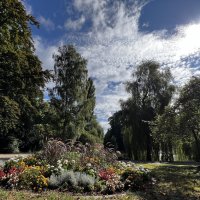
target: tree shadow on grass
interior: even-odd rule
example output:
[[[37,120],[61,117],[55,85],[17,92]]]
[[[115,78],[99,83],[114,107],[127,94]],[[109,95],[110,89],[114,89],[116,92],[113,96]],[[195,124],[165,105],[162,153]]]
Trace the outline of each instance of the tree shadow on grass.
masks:
[[[146,200],[200,200],[200,173],[197,173],[196,167],[187,165],[183,166],[184,165],[180,165],[168,164],[170,165],[157,166],[153,169],[151,170],[153,175],[157,181],[156,184],[151,186],[152,187],[147,188],[145,192],[139,192],[140,197],[141,197]]]

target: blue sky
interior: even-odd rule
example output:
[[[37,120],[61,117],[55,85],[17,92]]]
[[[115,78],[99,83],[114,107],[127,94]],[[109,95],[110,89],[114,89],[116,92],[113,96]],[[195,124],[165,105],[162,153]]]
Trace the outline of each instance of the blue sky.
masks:
[[[95,111],[98,119],[105,130],[109,127],[107,120],[115,111],[119,109],[119,99],[125,99],[129,96],[125,91],[123,83],[131,78],[131,74],[138,64],[144,60],[153,59],[159,62],[163,68],[170,67],[176,83],[182,86],[193,75],[200,75],[200,0],[106,0],[24,0],[25,7],[40,23],[40,30],[33,27],[32,31],[36,49],[36,53],[42,61],[44,69],[53,69],[53,65],[52,54],[56,52],[59,46],[65,44],[74,44],[83,57],[88,60],[88,66],[89,74],[95,81],[97,101]],[[52,87],[53,83],[49,83],[47,87]]]

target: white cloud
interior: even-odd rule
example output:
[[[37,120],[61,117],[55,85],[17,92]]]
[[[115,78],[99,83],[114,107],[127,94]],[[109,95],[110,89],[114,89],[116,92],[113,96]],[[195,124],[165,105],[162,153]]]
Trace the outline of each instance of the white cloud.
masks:
[[[81,19],[73,20],[70,19],[65,22],[64,26],[66,29],[79,30],[80,30],[83,25],[85,22],[85,18],[86,17],[82,16],[79,18]]]
[[[104,130],[108,128],[106,121],[107,117],[110,117],[115,111],[119,109],[119,99],[125,99],[128,95],[125,91],[123,84],[113,84],[112,92],[109,91],[109,82],[120,83],[130,80],[132,72],[139,63],[143,60],[153,59],[161,63],[162,67],[170,67],[176,82],[181,85],[187,81],[193,74],[199,74],[200,63],[197,59],[200,54],[200,23],[177,26],[175,34],[171,35],[165,30],[156,31],[149,33],[144,33],[139,30],[139,20],[141,11],[145,4],[145,1],[122,1],[118,0],[114,1],[106,0],[74,0],[74,7],[76,11],[81,13],[83,18],[82,22],[86,24],[88,19],[92,22],[92,26],[86,34],[81,33],[77,35],[66,35],[65,39],[71,43],[77,44],[79,52],[88,60],[88,65],[89,73],[95,80],[97,100],[96,111],[97,116],[104,128]],[[48,64],[53,61],[47,58],[54,48],[55,47],[42,48],[41,53],[44,51],[44,55],[41,59]],[[75,30],[80,29],[76,22],[68,21],[68,26]],[[195,68],[190,67],[195,62]],[[133,2],[127,6],[126,2]]]
[[[21,1],[24,6],[26,10],[27,14],[33,14],[33,10],[31,5],[29,4],[27,0],[21,0]]]
[[[57,47],[58,49],[57,45],[55,46],[52,45],[52,46],[48,44],[44,44],[46,43],[42,40],[42,38],[38,36],[34,36],[33,38],[35,47],[36,49],[36,53],[41,61],[42,61],[42,65],[44,69],[53,70],[54,61],[53,60],[53,54],[57,52]]]
[[[54,30],[55,29],[55,25],[52,20],[48,19],[47,20],[44,16],[40,16],[38,19],[40,24],[42,25],[40,26],[44,26],[47,30]]]

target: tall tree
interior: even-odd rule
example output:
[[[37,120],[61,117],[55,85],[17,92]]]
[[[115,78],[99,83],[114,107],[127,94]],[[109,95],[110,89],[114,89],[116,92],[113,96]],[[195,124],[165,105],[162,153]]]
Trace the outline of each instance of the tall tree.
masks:
[[[0,3],[0,58],[0,100],[3,104],[3,107],[0,112],[0,118],[3,123],[9,118],[10,113],[4,111],[7,110],[13,111],[13,115],[10,119],[10,124],[6,128],[7,130],[2,126],[0,131],[5,140],[5,134],[7,131],[7,136],[11,134],[23,140],[28,140],[29,136],[28,136],[34,124],[34,116],[37,111],[36,105],[39,98],[42,102],[43,94],[42,88],[44,87],[45,83],[49,77],[49,73],[42,70],[41,63],[38,58],[34,53],[34,47],[31,35],[31,31],[29,24],[39,26],[33,16],[27,14],[25,9],[21,2],[17,0],[2,0]]]
[[[59,125],[58,126],[60,130],[59,137],[65,140],[70,138],[77,139],[88,130],[85,129],[90,126],[94,116],[95,96],[95,90],[92,79],[88,78],[88,73],[86,65],[87,63],[85,59],[81,57],[81,56],[72,45],[64,45],[58,49],[58,53],[53,56],[55,63],[54,67],[55,69],[55,87],[50,91],[51,99],[51,103],[56,110],[60,119]]]
[[[179,98],[177,102],[179,114],[180,122],[180,134],[182,138],[186,137],[191,138],[193,138],[194,143],[196,151],[196,160],[200,161],[200,77],[192,77],[190,81],[182,88]]]
[[[149,123],[154,120],[155,116],[162,113],[164,109],[169,103],[175,88],[171,83],[172,77],[169,69],[162,71],[161,72],[159,64],[153,61],[147,61],[138,66],[137,70],[133,74],[133,81],[127,82],[126,87],[131,96],[127,101],[122,102],[122,108],[126,125],[125,137],[128,137],[127,141],[131,139],[132,151],[135,159],[143,157],[146,151],[146,160],[152,160],[152,150],[153,144],[151,132],[150,128]]]

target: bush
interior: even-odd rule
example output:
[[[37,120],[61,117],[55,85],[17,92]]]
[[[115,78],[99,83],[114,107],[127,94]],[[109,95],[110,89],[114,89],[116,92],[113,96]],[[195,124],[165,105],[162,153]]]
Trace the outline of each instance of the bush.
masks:
[[[75,172],[75,176],[78,183],[78,186],[80,186],[84,188],[84,191],[90,191],[94,190],[95,178],[92,176],[88,175],[84,173],[79,172]]]
[[[49,180],[49,186],[53,188],[57,188],[62,186],[63,187],[67,185],[68,186],[71,188],[74,188],[77,184],[77,182],[73,171],[68,171],[64,170],[66,171],[61,172],[61,174],[57,176],[58,175],[52,174]]]
[[[43,170],[38,166],[34,167],[30,167],[26,168],[25,169],[19,176],[19,188],[22,189],[33,189],[35,191],[41,191],[46,189],[48,185],[48,179],[44,177],[41,171]]]
[[[144,189],[148,181],[150,181],[150,177],[148,173],[146,172],[141,171],[139,170],[133,169],[129,169],[125,171],[122,175],[122,182],[124,182],[124,189],[126,190],[130,190],[132,191]]]
[[[49,186],[52,188],[66,188],[69,190],[80,190],[81,186],[84,190],[85,191],[90,191],[94,189],[95,179],[95,178],[84,173],[79,172],[75,172],[71,170],[69,171],[63,171],[60,175],[56,176],[55,174],[51,175],[50,179],[49,180]]]

